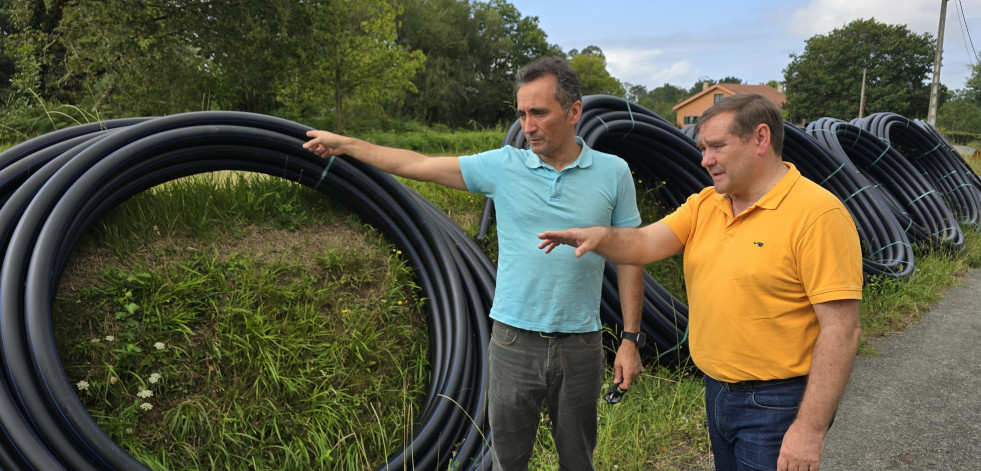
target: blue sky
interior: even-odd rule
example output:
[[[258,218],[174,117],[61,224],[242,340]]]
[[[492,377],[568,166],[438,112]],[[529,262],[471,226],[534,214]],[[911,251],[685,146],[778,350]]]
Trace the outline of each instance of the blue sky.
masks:
[[[652,89],[667,83],[687,89],[699,80],[733,76],[751,84],[783,79],[783,70],[790,62],[790,53],[803,53],[806,39],[818,34],[826,34],[855,20],[872,18],[881,23],[906,25],[913,33],[938,36],[941,0],[749,0],[745,1],[579,0],[508,0],[525,16],[536,16],[550,44],[557,44],[565,51],[596,45],[604,51],[610,73],[619,80]],[[963,89],[981,46],[981,0],[948,0],[940,81],[951,89]]]

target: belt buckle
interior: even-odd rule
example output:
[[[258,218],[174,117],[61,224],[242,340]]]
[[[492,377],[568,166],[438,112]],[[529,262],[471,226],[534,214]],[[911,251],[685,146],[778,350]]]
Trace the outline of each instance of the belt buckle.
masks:
[[[563,333],[559,332],[543,332],[539,331],[538,333],[541,338],[551,339],[555,339],[559,338],[563,336]]]

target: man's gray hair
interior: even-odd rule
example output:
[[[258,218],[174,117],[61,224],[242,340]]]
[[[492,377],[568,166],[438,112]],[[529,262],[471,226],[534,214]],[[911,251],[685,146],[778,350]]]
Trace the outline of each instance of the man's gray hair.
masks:
[[[568,111],[574,102],[582,100],[581,83],[577,73],[566,60],[560,57],[542,57],[522,67],[517,73],[516,88],[518,89],[525,84],[549,75],[555,76],[557,80],[555,96],[564,111]]]

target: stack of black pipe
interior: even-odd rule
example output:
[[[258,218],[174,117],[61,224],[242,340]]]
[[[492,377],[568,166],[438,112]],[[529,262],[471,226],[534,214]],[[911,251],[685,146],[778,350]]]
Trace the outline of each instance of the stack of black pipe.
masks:
[[[651,191],[662,205],[669,210],[678,207],[689,196],[712,184],[711,179],[700,165],[701,156],[694,142],[673,125],[651,111],[621,98],[605,95],[591,95],[583,97],[583,113],[575,131],[591,149],[616,155],[624,159],[632,170],[639,191]],[[645,356],[657,358],[667,364],[681,364],[687,357],[687,324],[688,306],[667,291],[646,273],[644,279],[645,286],[642,328],[649,340],[643,352]],[[616,329],[622,328],[622,316],[616,284],[616,270],[612,264],[607,264],[604,280],[601,314],[604,323]],[[524,149],[527,145],[519,121],[514,121],[502,144]],[[483,216],[481,237],[488,226],[493,214],[493,202],[489,199]]]
[[[941,194],[951,211],[958,217],[960,222],[977,227],[981,226],[981,189],[978,185],[978,178],[963,159],[943,140],[938,139],[935,134],[921,124],[895,113],[882,112],[853,120],[853,124],[878,137],[900,152],[912,165],[924,175]]]
[[[883,140],[855,125],[845,121],[831,118],[822,118],[807,125],[807,132],[835,152],[846,155],[868,178],[887,191],[893,198],[899,210],[893,212],[904,226],[911,242],[957,250],[963,245],[964,237],[956,218],[932,183],[909,162],[905,157]]]
[[[153,186],[179,177],[220,170],[236,170],[268,174],[308,186],[346,205],[383,232],[400,248],[416,271],[427,304],[430,339],[431,380],[410,440],[390,460],[384,469],[489,469],[489,444],[483,412],[486,375],[484,355],[489,336],[487,313],[494,287],[495,268],[472,240],[437,208],[390,176],[345,157],[324,160],[302,149],[307,127],[269,116],[229,112],[198,112],[151,119],[137,119],[76,126],[42,136],[0,153],[0,228],[3,262],[0,274],[0,338],[3,360],[0,387],[0,469],[145,469],[121,449],[95,423],[78,399],[60,363],[51,325],[51,300],[70,251],[86,228],[99,216],[126,199]]]
[[[783,154],[785,160],[795,164],[802,174],[827,189],[842,201],[856,225],[863,246],[863,272],[868,276],[884,275],[894,277],[903,277],[911,275],[915,268],[915,259],[909,239],[896,214],[898,206],[890,195],[877,186],[858,170],[845,154],[833,152],[797,126],[785,121],[785,136]]]

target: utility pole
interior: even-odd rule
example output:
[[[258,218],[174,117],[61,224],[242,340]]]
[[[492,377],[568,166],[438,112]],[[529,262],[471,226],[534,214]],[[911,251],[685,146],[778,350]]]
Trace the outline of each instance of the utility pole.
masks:
[[[859,109],[858,118],[860,119],[864,117],[865,97],[865,91],[866,75],[867,69],[863,68],[863,75],[861,88]]]
[[[936,124],[938,102],[940,69],[942,60],[942,52],[947,0],[942,0],[936,52],[928,113],[927,122],[932,125]]]

